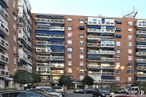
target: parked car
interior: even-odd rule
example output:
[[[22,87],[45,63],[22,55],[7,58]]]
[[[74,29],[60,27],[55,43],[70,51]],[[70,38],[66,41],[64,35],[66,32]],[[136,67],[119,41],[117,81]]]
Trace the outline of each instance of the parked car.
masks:
[[[110,97],[111,95],[110,96],[110,91],[107,89],[101,89],[95,88],[93,93],[93,97]]]
[[[60,93],[55,90],[51,88],[41,88],[39,89],[32,89],[29,91],[43,91],[47,93],[48,95],[52,95],[58,97],[62,97],[62,93]]]
[[[12,90],[11,91],[9,90],[10,91],[6,90],[4,91],[0,91],[0,97],[55,97],[57,96],[49,95],[45,92],[41,92],[31,91],[26,91],[22,90],[24,91]]]
[[[53,86],[52,88],[56,90],[57,92],[64,93],[64,88],[61,86]]]
[[[139,87],[137,86],[133,86],[129,88],[128,93],[129,94],[138,94],[139,92]]]
[[[121,88],[118,90],[114,92],[117,94],[128,94],[128,89],[126,88]]]
[[[74,91],[74,93],[84,93],[84,90],[80,88],[75,88]]]
[[[94,90],[94,88],[86,88],[88,89],[84,89],[84,94],[93,94]]]

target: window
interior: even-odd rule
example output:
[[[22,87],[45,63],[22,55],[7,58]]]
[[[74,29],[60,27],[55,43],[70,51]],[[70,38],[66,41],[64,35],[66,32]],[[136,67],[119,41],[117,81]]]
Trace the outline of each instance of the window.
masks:
[[[72,61],[68,61],[68,66],[72,66]]]
[[[122,20],[116,20],[116,22],[115,20],[116,24],[122,24]]]
[[[72,37],[72,33],[70,31],[67,35],[67,37]]]
[[[14,58],[14,64],[17,64],[16,58]]]
[[[128,56],[128,61],[132,61],[132,56]]]
[[[116,53],[119,54],[120,52],[119,48],[118,50],[117,48]]]
[[[116,42],[116,46],[121,46],[121,42]]]
[[[83,53],[84,53],[84,48],[80,48],[80,52]]]
[[[128,53],[131,54],[132,54],[132,49],[128,49]]]
[[[116,77],[116,81],[120,81],[120,77]]]
[[[68,68],[68,73],[72,73],[72,68]]]
[[[72,40],[68,40],[67,43],[71,45],[72,44]]]
[[[121,38],[123,36],[119,34],[118,34],[114,36],[117,38]]]
[[[83,80],[84,78],[85,77],[81,75],[80,78],[80,80]]]
[[[84,34],[82,33],[80,33],[80,38],[84,38]]]
[[[80,45],[83,46],[84,45],[84,41],[80,41]]]
[[[131,21],[129,21],[128,24],[129,26],[133,26],[133,22]]]
[[[82,61],[80,61],[80,66],[84,66],[84,62]]]
[[[128,42],[128,46],[131,47],[132,47],[132,42]]]
[[[117,33],[118,32],[122,31],[122,28],[116,28]]]
[[[12,36],[14,37],[13,40],[14,38],[14,42],[16,42],[16,35]]]
[[[72,48],[67,48],[67,52],[72,52]]]
[[[128,35],[128,40],[131,40],[132,39],[132,35]]]
[[[82,18],[80,19],[79,20],[80,23],[84,23],[84,19]]]
[[[72,58],[72,54],[68,54],[68,58],[71,59]]]
[[[128,28],[128,32],[132,32],[132,28]]]
[[[67,19],[68,22],[72,22],[72,19],[70,18]]]
[[[80,59],[84,59],[84,55],[80,55]]]
[[[128,77],[128,81],[132,81],[132,77]]]
[[[67,29],[68,30],[72,30],[72,26],[68,26]]]
[[[132,74],[133,72],[133,70],[127,70],[128,75],[129,74]]]

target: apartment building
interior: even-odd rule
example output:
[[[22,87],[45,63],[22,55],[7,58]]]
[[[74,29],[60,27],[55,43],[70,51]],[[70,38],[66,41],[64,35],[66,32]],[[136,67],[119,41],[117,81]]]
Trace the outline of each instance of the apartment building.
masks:
[[[123,86],[134,83],[136,81],[145,81],[146,76],[145,75],[145,34],[145,24],[146,20],[142,19],[127,18],[123,17],[122,18],[110,17],[87,16],[65,15],[38,14],[33,14],[33,37],[34,43],[33,47],[35,47],[33,62],[34,66],[34,70],[42,75],[44,80],[48,79],[54,81],[53,79],[56,79],[56,83],[61,74],[70,75],[74,81],[80,81],[87,75],[91,76],[97,84],[102,84],[117,83],[123,85]],[[62,21],[61,23],[58,21]],[[59,58],[63,58],[62,60]],[[62,35],[62,37],[59,36]]]
[[[146,19],[137,19],[136,23],[136,27],[137,31],[135,32],[136,36],[135,34],[136,38],[135,36],[136,43],[137,45],[135,46],[136,52],[135,50],[136,55],[135,56],[136,69],[135,73],[136,71],[136,78],[137,82],[142,82],[146,81],[146,57],[145,59],[146,53]]]
[[[7,85],[6,81],[9,76],[8,65],[9,58],[8,55],[8,50],[9,46],[8,39],[9,32],[8,25],[8,15],[7,11],[8,5],[8,0],[0,0],[0,88],[4,88],[5,86],[6,83]]]
[[[65,42],[64,37],[65,34],[64,29],[64,16],[60,15],[56,15],[38,14],[34,14],[33,17],[34,22],[33,26],[35,29],[33,33],[33,34],[35,38],[33,41],[33,46],[35,47],[34,52],[35,52],[35,56],[33,58],[34,65],[36,69],[36,73],[40,74],[42,79],[42,82],[46,82],[47,83],[51,81],[51,82],[58,83],[58,79],[59,79],[61,75],[64,75],[65,61],[65,55],[64,57],[65,50],[64,46]]]
[[[32,72],[32,24],[31,9],[30,2],[29,4],[28,0],[17,0],[17,4],[18,12],[17,17],[18,15],[17,20],[17,24],[18,38],[17,42],[18,40],[18,55],[17,53],[18,57],[18,69],[21,69],[26,70],[30,72]]]

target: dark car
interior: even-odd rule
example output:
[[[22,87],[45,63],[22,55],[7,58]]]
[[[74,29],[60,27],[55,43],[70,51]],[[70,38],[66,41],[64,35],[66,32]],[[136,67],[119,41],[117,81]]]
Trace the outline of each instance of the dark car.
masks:
[[[93,97],[110,97],[110,91],[107,89],[101,89],[95,88],[93,93]]]
[[[84,89],[84,94],[93,94],[94,90],[93,88],[86,88],[88,89]]]
[[[0,97],[54,97],[50,95],[46,95],[48,94],[44,92],[40,92],[28,91],[19,91],[15,90],[11,91],[10,90],[8,91],[0,91]]]

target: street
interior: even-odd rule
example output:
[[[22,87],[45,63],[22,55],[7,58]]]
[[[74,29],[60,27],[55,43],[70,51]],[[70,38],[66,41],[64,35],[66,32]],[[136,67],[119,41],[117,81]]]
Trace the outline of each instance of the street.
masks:
[[[65,93],[64,97],[93,97],[92,94],[87,94],[75,93]]]

